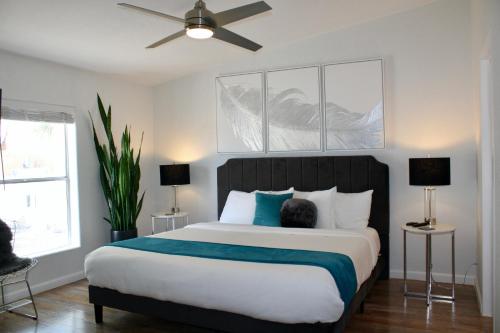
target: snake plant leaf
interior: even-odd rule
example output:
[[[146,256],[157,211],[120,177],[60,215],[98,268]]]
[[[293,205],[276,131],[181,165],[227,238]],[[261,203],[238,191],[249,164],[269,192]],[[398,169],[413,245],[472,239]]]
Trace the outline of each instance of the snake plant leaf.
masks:
[[[106,113],[104,106],[101,99],[99,95],[97,95],[98,103],[98,107],[101,119],[103,125],[110,149],[110,155],[114,158],[117,156],[116,151],[116,149],[113,137],[111,125],[112,121],[111,110],[111,106],[108,107],[108,112]]]
[[[140,200],[138,205],[137,206],[136,215],[136,219],[137,219],[142,208],[144,196],[145,196],[145,192],[143,192]]]
[[[140,186],[140,180],[141,174],[139,165],[144,133],[142,133],[141,141],[137,157],[135,157],[134,149],[131,146],[131,140],[130,127],[126,126],[122,134],[120,154],[118,154],[112,132],[111,109],[109,105],[107,113],[99,95],[97,95],[98,108],[102,124],[106,135],[107,143],[101,144],[98,138],[93,119],[90,114],[94,139],[94,143],[99,164],[99,171],[102,189],[108,207],[109,217],[105,217],[104,220],[111,224],[112,230],[127,230],[134,229],[142,207],[145,192],[142,193],[141,198],[138,203],[138,194]]]

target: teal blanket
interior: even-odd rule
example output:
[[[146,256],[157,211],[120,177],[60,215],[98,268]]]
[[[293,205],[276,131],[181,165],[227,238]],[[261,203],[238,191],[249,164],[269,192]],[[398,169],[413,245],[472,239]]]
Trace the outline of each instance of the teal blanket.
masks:
[[[346,309],[357,290],[357,280],[354,266],[351,259],[347,256],[343,254],[318,251],[260,247],[206,242],[194,241],[177,240],[149,237],[142,237],[108,244],[112,246],[144,251],[175,255],[227,260],[250,262],[315,266],[324,268],[331,274],[335,281]],[[309,283],[307,280],[303,283]]]

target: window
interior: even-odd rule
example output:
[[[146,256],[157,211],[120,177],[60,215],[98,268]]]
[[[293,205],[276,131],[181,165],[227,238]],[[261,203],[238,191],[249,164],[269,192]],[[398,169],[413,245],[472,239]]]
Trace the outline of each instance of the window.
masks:
[[[32,106],[28,109],[18,106],[26,103],[4,101],[8,106],[3,107],[0,133],[5,181],[0,178],[0,218],[10,225],[14,236],[14,252],[20,256],[38,256],[80,246],[77,202],[76,171],[76,137],[74,120],[72,114],[67,112],[53,111],[57,106],[40,105]]]

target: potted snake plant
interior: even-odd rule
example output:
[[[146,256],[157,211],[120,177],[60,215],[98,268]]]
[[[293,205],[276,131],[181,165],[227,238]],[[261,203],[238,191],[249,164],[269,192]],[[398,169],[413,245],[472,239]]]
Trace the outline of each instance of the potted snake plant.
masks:
[[[92,124],[94,142],[99,164],[101,186],[108,207],[109,217],[103,217],[111,226],[111,242],[133,238],[137,237],[137,231],[136,222],[142,207],[145,192],[143,192],[139,200],[139,186],[141,174],[139,162],[141,154],[142,140],[144,133],[142,133],[141,143],[136,157],[130,143],[131,139],[129,126],[126,126],[121,138],[121,148],[118,152],[114,141],[111,126],[111,105],[106,113],[106,111],[99,95],[97,95],[98,106],[100,117],[106,136],[105,143],[101,144],[98,137],[92,116],[89,112]]]

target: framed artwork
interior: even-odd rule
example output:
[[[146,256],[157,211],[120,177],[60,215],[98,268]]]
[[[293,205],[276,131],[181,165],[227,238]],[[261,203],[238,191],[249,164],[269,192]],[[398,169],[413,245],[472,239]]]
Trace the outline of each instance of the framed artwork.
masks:
[[[264,152],[263,120],[263,108],[264,104],[263,89],[263,73],[250,73],[246,74],[222,76],[216,78],[217,110],[217,145],[219,153],[231,153]]]
[[[363,61],[328,65],[324,65],[324,105],[325,115],[326,149],[331,150],[370,149],[384,148],[385,144],[384,129],[383,69],[382,60]]]
[[[321,120],[320,97],[320,82],[319,78],[320,70],[318,66],[306,67],[271,71],[267,72],[267,101],[266,105],[267,115],[267,147],[269,152],[302,151],[321,151]]]

